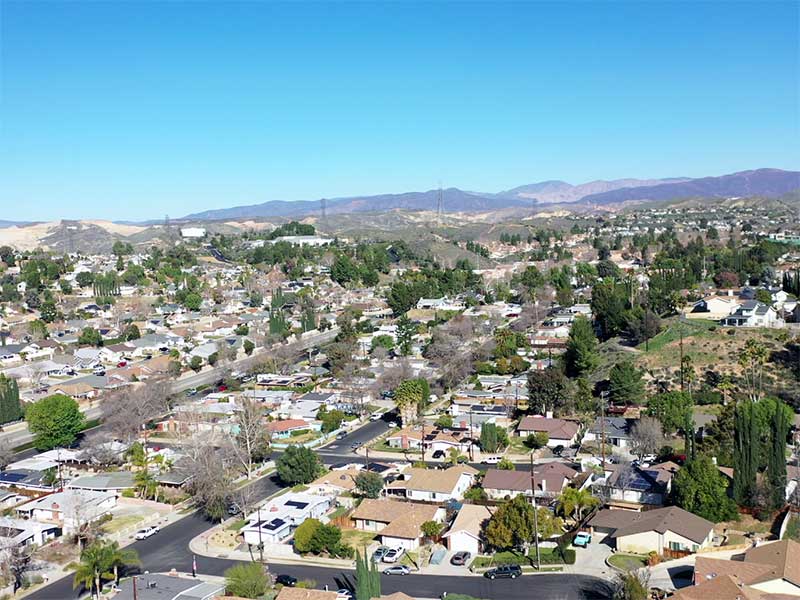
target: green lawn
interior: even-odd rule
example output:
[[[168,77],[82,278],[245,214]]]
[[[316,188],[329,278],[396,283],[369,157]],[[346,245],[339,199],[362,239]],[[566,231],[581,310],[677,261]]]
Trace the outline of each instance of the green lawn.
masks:
[[[617,553],[609,557],[608,562],[615,567],[627,571],[638,569],[647,565],[647,559],[643,556]]]
[[[143,515],[125,515],[124,516],[116,517],[105,523],[100,527],[103,531],[110,534],[115,533],[133,526],[145,519]]]
[[[718,323],[714,321],[702,319],[689,319],[682,321],[676,319],[669,323],[663,331],[651,339],[647,345],[649,352],[658,351],[667,345],[680,339],[682,330],[684,339],[690,337],[707,332],[713,327],[719,327]],[[645,350],[645,344],[643,343],[637,347],[642,350]]]
[[[513,564],[524,566],[535,566],[536,560],[536,554],[535,549],[531,549],[527,556],[520,552],[509,551],[499,552],[492,556],[478,556],[471,562],[470,569],[483,568],[492,566]],[[554,548],[540,548],[541,564],[563,564],[561,557],[556,554]],[[570,564],[574,563],[575,551],[571,548],[566,550],[568,557],[567,563]]]

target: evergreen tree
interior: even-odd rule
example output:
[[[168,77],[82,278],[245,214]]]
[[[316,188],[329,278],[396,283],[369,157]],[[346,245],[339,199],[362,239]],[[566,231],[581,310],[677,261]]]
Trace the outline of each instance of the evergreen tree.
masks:
[[[4,374],[0,374],[0,424],[16,421],[22,418],[23,412],[20,405],[18,384],[14,379],[6,377]]]
[[[743,402],[737,406],[735,414],[734,445],[734,471],[733,492],[734,498],[738,504],[751,506],[756,496],[756,480],[759,445],[759,437],[754,417],[753,403],[749,402]]]
[[[787,482],[785,451],[786,453],[787,422],[784,416],[784,406],[782,402],[776,402],[775,410],[773,414],[772,428],[772,445],[768,463],[767,472],[772,508],[781,508],[785,503],[785,490]]]
[[[597,340],[590,321],[583,316],[579,316],[574,321],[571,328],[564,357],[564,363],[567,375],[571,377],[578,377],[588,374],[597,367],[599,356],[597,352]]]
[[[627,405],[635,405],[640,403],[644,394],[644,384],[641,371],[633,366],[632,362],[622,362],[614,365],[611,370],[609,376],[609,388],[611,399],[615,403]]]

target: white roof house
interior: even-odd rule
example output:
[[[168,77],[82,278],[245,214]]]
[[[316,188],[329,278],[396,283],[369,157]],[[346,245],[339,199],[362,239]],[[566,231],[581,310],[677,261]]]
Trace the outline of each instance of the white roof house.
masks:
[[[257,545],[261,543],[279,543],[287,539],[302,522],[309,518],[320,518],[329,510],[332,504],[332,500],[329,496],[298,493],[288,493],[269,501],[247,517],[248,524],[241,529],[246,543],[252,545]]]

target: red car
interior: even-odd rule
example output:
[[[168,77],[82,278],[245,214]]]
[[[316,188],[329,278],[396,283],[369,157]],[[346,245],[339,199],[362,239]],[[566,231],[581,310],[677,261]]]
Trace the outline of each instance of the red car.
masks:
[[[117,367],[121,368],[127,366],[127,362],[125,361],[120,361],[119,363],[118,361]]]
[[[220,392],[224,392],[228,389],[226,385],[221,385],[218,387],[218,391]]]

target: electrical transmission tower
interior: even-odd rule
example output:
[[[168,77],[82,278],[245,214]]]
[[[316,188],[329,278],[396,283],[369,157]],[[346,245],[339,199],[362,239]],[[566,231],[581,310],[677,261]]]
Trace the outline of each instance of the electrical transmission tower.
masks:
[[[437,223],[441,225],[443,214],[443,191],[440,183],[438,190],[437,197]]]
[[[320,224],[327,227],[327,202],[325,198],[322,198],[320,202],[321,207]]]

